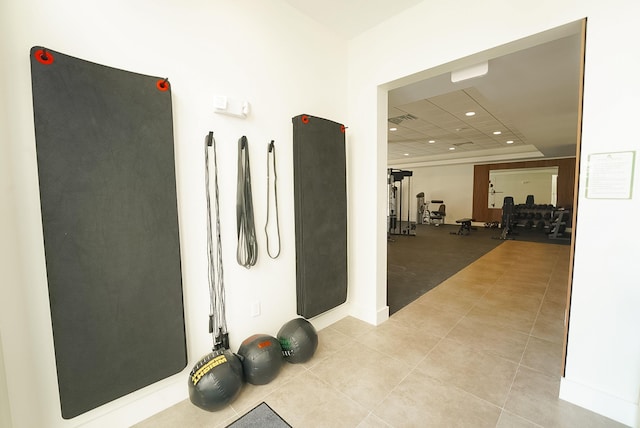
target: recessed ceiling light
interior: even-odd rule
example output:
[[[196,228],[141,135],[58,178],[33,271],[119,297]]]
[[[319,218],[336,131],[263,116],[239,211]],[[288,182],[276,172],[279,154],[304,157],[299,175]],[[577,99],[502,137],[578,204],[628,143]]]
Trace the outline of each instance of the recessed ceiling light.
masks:
[[[472,111],[468,111],[470,112],[466,112],[465,115],[471,117],[469,116],[474,116],[476,113]]]
[[[397,131],[397,128],[395,127],[393,127],[388,130],[392,131]]]
[[[449,150],[451,151],[455,150],[455,147],[450,147]]]
[[[432,144],[435,143],[435,140],[429,140],[428,142]]]
[[[499,131],[494,131],[493,134],[495,135],[499,135],[503,132]]]
[[[512,144],[515,142],[513,140],[510,140],[506,141],[506,144]]]
[[[404,153],[404,156],[409,156],[409,153]]]

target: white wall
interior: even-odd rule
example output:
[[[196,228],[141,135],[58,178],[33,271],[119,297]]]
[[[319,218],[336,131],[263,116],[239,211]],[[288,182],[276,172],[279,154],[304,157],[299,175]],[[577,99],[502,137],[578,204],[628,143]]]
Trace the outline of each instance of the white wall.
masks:
[[[11,421],[11,411],[9,403],[9,398],[5,372],[4,355],[2,348],[1,333],[0,336],[0,427],[10,427]]]
[[[205,134],[214,130],[218,145],[222,234],[228,322],[232,349],[236,350],[243,339],[257,332],[275,335],[284,322],[296,316],[295,267],[291,118],[304,112],[340,122],[346,122],[347,55],[346,44],[280,0],[261,1],[189,0],[114,0],[107,5],[89,0],[27,0],[2,2],[2,102],[0,109],[0,196],[3,206],[0,215],[0,259],[1,267],[0,326],[9,401],[14,427],[124,426],[136,422],[187,396],[186,375],[195,361],[210,349],[210,336],[207,331],[208,305],[203,149]],[[36,44],[83,59],[144,74],[168,76],[172,88],[183,274],[189,367],[181,373],[68,421],[60,416],[41,227],[30,80],[29,49]],[[257,228],[260,251],[257,265],[248,271],[236,264],[235,207],[237,139],[243,134],[249,138]],[[279,197],[282,252],[276,262],[266,257],[262,227],[265,220],[266,146],[274,138],[278,157]],[[252,114],[246,121],[213,114],[214,94],[247,99],[252,104]],[[343,316],[350,310],[348,304],[313,320],[318,329]],[[260,300],[262,316],[250,318],[250,302]],[[1,393],[2,409],[8,404]]]
[[[583,138],[581,161],[584,166],[589,153],[618,150],[637,150],[638,144],[620,124],[634,121],[636,99],[640,89],[638,79],[623,78],[637,68],[636,43],[640,38],[640,28],[636,22],[640,6],[636,0],[616,0],[604,3],[596,0],[578,2],[549,0],[528,4],[503,0],[484,2],[464,0],[440,5],[427,0],[349,42],[349,113],[352,150],[366,153],[352,167],[358,174],[349,176],[358,190],[352,201],[353,217],[358,219],[357,232],[369,237],[357,242],[357,260],[352,261],[353,294],[359,297],[353,312],[368,320],[383,307],[380,290],[384,290],[386,277],[379,266],[386,266],[386,244],[384,235],[386,187],[384,178],[386,166],[386,91],[406,83],[470,65],[484,58],[482,52],[497,47],[495,54],[521,44],[514,41],[588,17]],[[572,313],[570,323],[566,379],[562,397],[630,425],[637,425],[637,405],[640,386],[640,339],[636,331],[640,323],[640,290],[635,269],[640,231],[636,228],[624,228],[624,235],[611,230],[602,221],[602,212],[624,213],[625,218],[637,218],[640,210],[637,200],[615,201],[585,199],[583,174],[578,213]],[[375,274],[363,268],[372,265],[378,266]],[[370,211],[372,204],[378,208],[375,217]],[[634,189],[638,190],[638,177],[636,172]]]
[[[416,194],[424,192],[426,202],[433,200],[444,200],[446,207],[446,216],[445,223],[455,225],[457,219],[472,217],[474,168],[473,164],[458,164],[456,165],[449,165],[422,167],[401,167],[414,173],[411,179],[411,195],[408,194],[408,178],[403,181],[403,219],[406,219],[406,205],[407,197],[411,202],[411,208],[410,217],[411,221],[416,221],[417,207]],[[439,204],[430,204],[429,209],[438,209]]]
[[[6,102],[0,102],[0,141],[4,142],[0,146],[0,201],[0,231],[4,239],[0,239],[0,302],[14,301],[10,296],[12,284],[19,284],[17,271],[11,267],[18,263],[15,246],[18,241],[15,231],[16,220],[14,211],[10,208],[13,204],[14,197],[13,190],[13,179],[12,175],[10,142],[8,127],[4,126],[8,116]],[[8,427],[11,422],[11,409],[9,405],[9,394],[5,372],[5,353],[3,349],[2,340],[4,326],[11,322],[14,311],[2,306],[0,310],[0,427]],[[0,100],[4,100],[9,83],[5,77],[5,68],[0,64]],[[8,21],[0,6],[0,28],[6,28]],[[7,37],[0,37],[0,52],[4,52],[7,41]]]

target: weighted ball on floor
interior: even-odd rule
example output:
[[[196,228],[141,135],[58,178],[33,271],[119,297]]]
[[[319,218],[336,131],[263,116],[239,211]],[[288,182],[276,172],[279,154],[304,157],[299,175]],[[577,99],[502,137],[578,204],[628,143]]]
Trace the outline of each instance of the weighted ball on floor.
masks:
[[[238,351],[242,363],[245,379],[248,383],[256,385],[263,385],[272,381],[277,375],[282,367],[283,361],[282,349],[281,345],[277,339],[271,336],[264,334],[257,334],[251,336],[243,341]]]
[[[303,318],[296,318],[284,324],[277,334],[277,337],[282,347],[283,353],[285,360],[291,363],[302,363],[308,361],[314,354],[318,345],[318,338],[316,330],[310,322]]]
[[[188,383],[190,401],[199,408],[209,411],[219,411],[235,400],[239,394],[243,385],[242,364],[234,354],[227,350],[218,350],[208,354],[199,360],[190,373]]]

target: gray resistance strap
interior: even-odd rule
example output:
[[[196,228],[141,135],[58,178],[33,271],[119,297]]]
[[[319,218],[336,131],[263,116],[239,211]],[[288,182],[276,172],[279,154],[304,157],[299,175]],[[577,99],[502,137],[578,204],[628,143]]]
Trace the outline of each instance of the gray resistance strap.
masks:
[[[222,251],[220,231],[219,198],[217,171],[217,161],[215,140],[213,137],[213,132],[209,132],[205,144],[205,176],[207,211],[207,235],[208,257],[208,278],[210,297],[209,331],[212,335],[213,341],[213,350],[224,349],[229,349],[229,343],[225,312],[225,296],[223,276]],[[214,249],[213,238],[209,174],[210,169],[209,162],[209,147],[213,147],[214,157],[215,207],[216,225],[216,246]],[[217,254],[214,258],[214,252]]]
[[[238,159],[237,202],[236,206],[237,216],[237,230],[238,244],[236,257],[238,263],[246,268],[250,268],[256,264],[258,252],[252,198],[248,143],[246,136],[242,136],[238,141]]]
[[[267,252],[270,258],[274,259],[278,257],[280,253],[281,247],[278,212],[277,184],[276,161],[276,157],[274,141],[272,139],[267,149],[267,213],[265,227],[266,242]],[[269,244],[269,234],[268,230],[270,215],[270,203],[271,199],[270,194],[270,174],[271,164],[273,167],[273,189],[274,197],[275,219],[275,224],[277,240],[277,251],[274,255],[271,252]],[[272,158],[272,162],[270,162],[270,158]]]

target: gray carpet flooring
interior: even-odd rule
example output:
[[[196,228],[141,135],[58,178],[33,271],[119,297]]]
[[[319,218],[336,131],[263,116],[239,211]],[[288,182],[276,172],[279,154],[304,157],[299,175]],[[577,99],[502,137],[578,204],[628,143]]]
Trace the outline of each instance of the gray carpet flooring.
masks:
[[[495,229],[482,229],[472,230],[469,235],[452,235],[451,232],[458,232],[458,225],[416,225],[415,236],[403,235],[391,235],[387,245],[387,302],[391,315],[413,301],[503,242],[491,237],[500,233]]]
[[[387,301],[391,315],[396,312],[505,241],[498,239],[501,229],[478,227],[467,235],[455,235],[460,226],[452,223],[439,226],[429,225],[416,225],[415,236],[403,235],[390,235],[387,245]],[[517,240],[530,241],[551,244],[569,244],[571,241],[550,240],[545,233],[535,229],[527,230],[519,228],[509,238]]]

